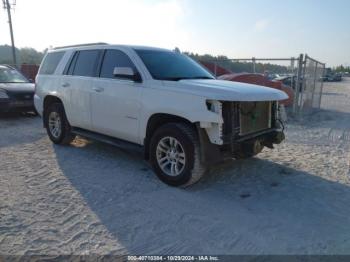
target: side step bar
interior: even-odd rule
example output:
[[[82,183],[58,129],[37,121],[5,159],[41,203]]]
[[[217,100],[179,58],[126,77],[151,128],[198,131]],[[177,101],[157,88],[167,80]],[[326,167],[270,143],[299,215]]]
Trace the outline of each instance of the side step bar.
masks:
[[[133,143],[122,140],[105,135],[100,134],[90,131],[78,128],[72,128],[72,133],[83,137],[101,142],[115,146],[122,149],[134,151],[144,154],[144,147]]]

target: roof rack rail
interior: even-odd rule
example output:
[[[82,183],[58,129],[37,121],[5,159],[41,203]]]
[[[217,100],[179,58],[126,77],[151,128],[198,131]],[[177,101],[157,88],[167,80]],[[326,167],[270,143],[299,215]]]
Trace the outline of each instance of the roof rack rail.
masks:
[[[108,43],[101,42],[97,42],[95,43],[91,43],[81,44],[73,45],[63,46],[51,48],[54,50],[66,48],[77,47],[91,46],[96,45],[108,45]]]

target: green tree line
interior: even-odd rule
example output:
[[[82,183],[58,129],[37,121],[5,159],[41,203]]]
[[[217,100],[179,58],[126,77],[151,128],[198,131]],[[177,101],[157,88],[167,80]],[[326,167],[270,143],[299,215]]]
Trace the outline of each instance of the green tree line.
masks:
[[[209,62],[216,63],[217,65],[222,67],[235,73],[239,73],[244,72],[252,73],[254,71],[254,67],[252,62],[239,62],[230,60],[227,56],[213,56],[208,54],[202,55],[186,52],[184,53],[188,55],[197,61],[204,62]],[[262,73],[266,71],[270,73],[291,73],[287,66],[277,65],[278,64],[265,63],[255,62],[255,72]]]
[[[222,67],[233,72],[253,72],[253,63],[249,62],[235,62],[231,61],[225,56],[213,56],[208,54],[202,55],[192,53],[184,52],[197,61],[202,62],[210,62],[217,61],[217,64]],[[27,47],[25,48],[16,48],[16,52],[17,62],[19,65],[24,63],[29,64],[40,64],[45,52],[39,52],[33,48]],[[267,71],[271,73],[288,73],[288,67],[268,63],[266,64],[260,63],[256,63],[256,72],[264,73],[262,72]],[[11,46],[7,45],[2,45],[0,48],[0,64],[13,64],[12,57],[12,53]]]
[[[29,64],[40,64],[45,52],[40,52],[34,49],[35,48],[26,47],[24,48],[16,48],[16,52],[17,62],[19,65],[24,63]],[[8,64],[13,65],[12,50],[11,46],[7,45],[1,45],[0,48],[0,64]]]
[[[185,52],[187,55],[200,62],[216,62],[220,66],[226,69],[236,73],[245,72],[253,72],[253,62],[240,62],[232,61],[226,56],[215,56],[208,54],[201,55],[189,52]],[[44,55],[47,50],[42,52],[38,51],[33,48],[29,47],[23,48],[16,48],[16,52],[17,62],[19,65],[24,63],[29,64],[40,64]],[[288,67],[269,63],[259,63],[258,61],[255,65],[256,72],[262,73],[266,71],[273,73],[289,73]],[[13,64],[12,55],[12,51],[11,46],[7,45],[0,45],[0,64]],[[341,65],[333,68],[337,72],[350,72],[350,66],[345,66]]]
[[[345,66],[341,65],[334,68],[335,73],[336,72],[340,72],[338,73],[342,72],[344,73],[345,72],[350,72],[350,66]]]

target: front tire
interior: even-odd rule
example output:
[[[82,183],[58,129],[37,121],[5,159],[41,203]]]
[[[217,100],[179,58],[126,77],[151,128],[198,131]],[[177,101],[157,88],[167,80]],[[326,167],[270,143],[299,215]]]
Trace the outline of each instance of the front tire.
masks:
[[[53,143],[58,144],[64,145],[69,144],[74,140],[75,136],[71,132],[71,128],[66,117],[63,105],[60,103],[55,103],[50,105],[49,105],[44,115],[45,119],[47,133],[50,139]]]
[[[194,128],[187,124],[181,123],[169,123],[159,128],[152,137],[150,145],[150,161],[156,174],[161,181],[171,186],[180,186],[185,187],[193,184],[199,181],[204,174],[205,170],[200,161],[200,152],[198,136]]]

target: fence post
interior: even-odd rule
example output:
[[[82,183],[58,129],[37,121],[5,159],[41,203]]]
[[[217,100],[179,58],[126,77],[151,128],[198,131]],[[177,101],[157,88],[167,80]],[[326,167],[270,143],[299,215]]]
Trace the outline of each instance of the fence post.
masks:
[[[321,105],[323,94],[324,80],[323,79],[325,72],[326,65],[324,64],[323,63],[323,67],[321,79],[321,88],[320,93],[321,91],[319,105],[319,110],[321,107]]]
[[[300,54],[299,58],[298,59],[297,77],[296,81],[295,90],[295,96],[293,108],[293,112],[295,115],[299,112],[300,108],[299,107],[299,103],[300,89],[301,77],[303,70],[303,54]]]
[[[255,75],[256,71],[256,61],[255,57],[252,58],[253,66],[253,72]]]
[[[216,78],[217,76],[217,61],[215,61],[214,68],[214,72]]]
[[[291,65],[290,66],[292,73],[294,73],[295,65],[295,59],[296,61],[295,57],[292,57],[291,60]]]
[[[311,102],[312,108],[314,105],[314,100],[316,88],[316,82],[317,72],[318,62],[316,62],[314,73],[314,82],[312,94]]]
[[[305,91],[306,91],[306,74],[307,60],[309,60],[309,57],[306,53],[304,58],[303,65],[303,69],[301,74],[302,78],[302,83],[300,95],[299,115],[300,117],[300,113],[301,114],[304,107],[303,99]]]
[[[290,69],[292,77],[291,78],[291,87],[293,87],[294,83],[294,76],[295,62],[295,58],[293,57],[292,56],[291,61]]]

